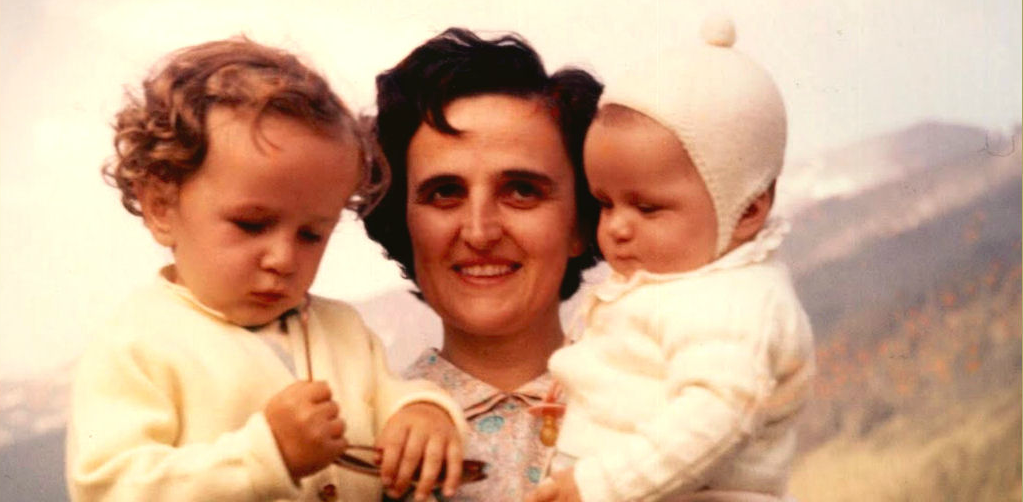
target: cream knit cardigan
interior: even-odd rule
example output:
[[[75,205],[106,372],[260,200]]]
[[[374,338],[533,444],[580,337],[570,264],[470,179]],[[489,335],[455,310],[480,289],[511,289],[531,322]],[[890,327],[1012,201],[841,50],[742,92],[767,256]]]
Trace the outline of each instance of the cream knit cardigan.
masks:
[[[794,454],[796,415],[808,398],[814,364],[810,326],[784,266],[770,257],[788,226],[775,219],[752,241],[705,267],[692,272],[669,275],[639,272],[627,281],[616,275],[592,291],[581,310],[586,329],[579,341],[555,353],[550,362],[552,372],[564,385],[568,404],[557,447],[559,451],[577,458],[574,476],[585,502],[682,499],[678,495],[706,489],[758,493],[778,497],[785,495],[789,465]]]
[[[269,399],[296,379],[274,350],[255,333],[224,321],[218,313],[200,304],[186,289],[163,280],[134,294],[95,338],[78,365],[68,436],[67,477],[73,501],[229,501],[319,500],[316,493],[329,483],[335,485],[339,500],[380,500],[380,480],[331,466],[293,484],[262,411]],[[347,426],[346,439],[353,444],[373,444],[375,435],[393,412],[412,401],[429,401],[446,409],[463,432],[466,428],[460,409],[446,393],[427,381],[400,381],[389,372],[381,344],[352,308],[341,302],[313,297],[310,305],[309,336],[314,378],[327,381]],[[299,378],[306,375],[301,328],[295,316],[289,316],[288,335]]]

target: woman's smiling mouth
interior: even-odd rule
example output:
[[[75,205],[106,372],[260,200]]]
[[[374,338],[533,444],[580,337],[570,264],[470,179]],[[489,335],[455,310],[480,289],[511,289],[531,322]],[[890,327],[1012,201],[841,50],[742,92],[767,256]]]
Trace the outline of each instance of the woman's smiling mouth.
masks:
[[[455,272],[464,277],[475,279],[483,279],[500,277],[508,275],[521,268],[522,264],[513,262],[504,262],[500,263],[485,263],[463,264],[457,264],[452,267]]]

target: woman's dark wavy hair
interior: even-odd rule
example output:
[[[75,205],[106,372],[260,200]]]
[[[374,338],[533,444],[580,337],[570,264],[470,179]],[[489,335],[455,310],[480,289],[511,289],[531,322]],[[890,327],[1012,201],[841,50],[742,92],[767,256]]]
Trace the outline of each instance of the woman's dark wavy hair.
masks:
[[[573,168],[578,226],[586,246],[582,254],[569,260],[559,292],[561,299],[567,299],[579,289],[582,271],[596,264],[599,254],[595,242],[595,231],[600,209],[590,195],[582,164],[582,148],[586,132],[595,114],[603,85],[587,72],[579,69],[563,69],[548,76],[539,56],[529,44],[515,33],[486,41],[467,29],[450,28],[417,48],[393,68],[376,76],[378,114],[375,126],[378,142],[392,169],[391,185],[374,211],[363,219],[368,235],[383,246],[388,257],[398,262],[405,277],[416,282],[411,240],[406,218],[407,194],[407,151],[413,136],[423,122],[441,133],[457,136],[460,132],[449,124],[444,114],[445,106],[459,98],[489,94],[497,94],[536,99],[547,106],[560,129],[563,143]]]

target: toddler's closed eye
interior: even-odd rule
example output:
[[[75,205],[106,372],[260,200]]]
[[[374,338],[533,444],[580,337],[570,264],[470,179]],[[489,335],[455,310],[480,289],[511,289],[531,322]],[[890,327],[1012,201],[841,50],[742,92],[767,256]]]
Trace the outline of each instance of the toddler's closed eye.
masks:
[[[248,234],[259,234],[267,228],[268,224],[262,221],[236,220],[232,220],[232,223],[239,229]]]

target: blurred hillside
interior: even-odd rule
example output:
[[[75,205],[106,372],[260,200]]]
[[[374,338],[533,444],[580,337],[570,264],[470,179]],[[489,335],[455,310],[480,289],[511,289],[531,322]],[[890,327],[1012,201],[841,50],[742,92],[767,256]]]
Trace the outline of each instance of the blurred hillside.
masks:
[[[906,165],[903,175],[874,186],[852,197],[836,197],[806,208],[794,217],[793,234],[783,250],[796,275],[797,287],[814,324],[817,341],[818,374],[815,399],[804,417],[801,457],[792,480],[792,490],[802,500],[818,501],[953,500],[959,501],[1020,500],[1021,492],[1021,246],[1021,163],[1018,128],[1014,139],[994,138],[1001,150],[992,149],[992,139],[982,131],[959,128],[971,142],[955,142],[958,148],[948,149],[950,125],[926,124],[906,131],[890,143],[893,162]],[[940,132],[928,140],[927,129]]]
[[[788,167],[779,188],[785,202],[779,209],[793,219],[793,230],[782,250],[816,331],[819,369],[815,399],[804,416],[800,454],[792,479],[792,490],[801,501],[1020,500],[1021,453],[1021,185],[1020,128],[1009,137],[971,127],[931,122],[863,141]],[[63,425],[67,409],[68,375],[66,371],[39,381],[0,381],[0,501],[65,500],[62,478]],[[394,291],[357,305],[368,323],[384,338],[393,367],[405,366],[426,346],[439,344],[440,323],[431,310],[405,291]],[[571,313],[574,303],[565,304],[563,318]]]

